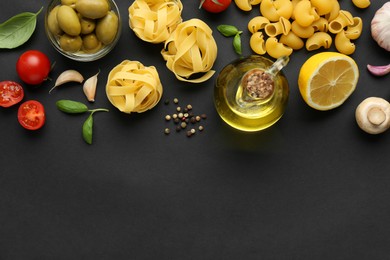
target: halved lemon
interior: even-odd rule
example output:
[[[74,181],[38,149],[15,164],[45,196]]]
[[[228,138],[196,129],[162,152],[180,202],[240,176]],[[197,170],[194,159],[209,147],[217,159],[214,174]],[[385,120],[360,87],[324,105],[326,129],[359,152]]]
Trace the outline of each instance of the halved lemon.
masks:
[[[306,103],[311,107],[318,110],[329,110],[337,107],[344,103],[355,90],[359,76],[359,71],[356,62],[349,56],[335,52],[323,52],[311,56],[302,66],[299,73],[298,84],[301,95]]]

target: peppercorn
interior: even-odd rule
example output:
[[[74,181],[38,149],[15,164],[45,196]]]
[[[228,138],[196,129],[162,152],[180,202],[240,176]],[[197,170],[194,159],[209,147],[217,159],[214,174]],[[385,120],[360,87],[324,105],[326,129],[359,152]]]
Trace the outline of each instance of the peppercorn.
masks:
[[[199,131],[203,131],[204,129],[204,127],[202,125],[198,127],[198,129]]]
[[[181,128],[184,128],[182,129],[186,128],[187,124],[186,122],[182,122],[181,124]]]
[[[167,136],[170,132],[170,129],[169,128],[165,128],[164,132]]]
[[[181,111],[181,107],[179,105],[176,109],[177,112],[180,112]]]
[[[171,117],[170,115],[166,115],[165,118],[166,121],[168,121],[172,118]]]
[[[204,119],[208,118],[207,117],[207,115],[205,114],[201,114],[201,118]]]
[[[178,104],[179,102],[178,98],[174,98],[173,100],[175,104]]]

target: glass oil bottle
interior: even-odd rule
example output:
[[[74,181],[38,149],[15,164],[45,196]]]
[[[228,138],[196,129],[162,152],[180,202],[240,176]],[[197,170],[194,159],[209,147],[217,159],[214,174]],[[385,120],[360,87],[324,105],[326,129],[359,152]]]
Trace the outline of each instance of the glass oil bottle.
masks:
[[[261,56],[253,55],[248,57],[234,61],[223,68],[217,77],[214,89],[214,103],[217,111],[221,118],[229,125],[239,130],[250,132],[259,131],[268,128],[279,120],[285,112],[287,105],[289,94],[289,88],[287,79],[281,69],[288,64],[289,58],[284,56],[274,62]]]

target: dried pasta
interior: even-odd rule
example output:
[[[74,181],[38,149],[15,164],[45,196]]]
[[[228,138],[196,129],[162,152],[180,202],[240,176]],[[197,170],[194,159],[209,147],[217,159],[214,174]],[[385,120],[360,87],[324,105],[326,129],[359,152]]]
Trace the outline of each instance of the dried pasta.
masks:
[[[280,17],[279,21],[277,22],[267,24],[264,29],[265,29],[266,34],[271,37],[275,37],[281,34],[283,34],[285,35],[289,33],[291,29],[291,24],[289,20],[283,17]]]
[[[180,0],[135,0],[128,9],[129,13],[129,26],[139,38],[145,41],[153,43],[161,43],[168,39],[169,36],[182,21],[181,13],[182,13],[183,6]]]
[[[287,19],[290,19],[292,15],[293,11],[293,5],[290,0],[262,0],[260,6],[260,11],[264,17],[265,17],[271,21],[274,22],[278,21],[281,17],[283,17]]]
[[[306,49],[310,51],[322,48],[329,49],[333,42],[332,36],[335,36],[335,46],[338,51],[347,55],[352,54],[355,50],[355,45],[350,41],[358,39],[361,35],[363,26],[362,18],[358,17],[353,17],[351,13],[345,10],[340,10],[340,5],[338,0],[260,0],[260,15],[251,19],[248,24],[248,29],[252,34],[250,41],[250,46],[253,51],[258,54],[263,54],[267,53],[274,58],[280,57],[282,53],[287,56],[291,54],[291,50],[298,50],[306,46]],[[366,8],[369,4],[369,0],[353,0],[354,4],[360,8]],[[242,0],[250,3],[250,0]]]
[[[268,54],[272,57],[276,59],[281,57],[284,56],[290,56],[292,53],[293,49],[277,41],[279,40],[275,39],[277,38],[271,37],[266,40],[266,49]]]
[[[332,43],[332,38],[328,33],[324,32],[315,32],[311,37],[307,39],[306,44],[306,48],[309,52],[310,51],[316,50],[322,47],[326,49],[328,49],[331,47]]]
[[[346,35],[345,31],[343,30],[337,34],[335,38],[335,46],[338,51],[347,55],[354,53],[356,47],[355,46]]]
[[[282,35],[279,40],[279,42],[293,49],[294,50],[298,50],[304,47],[304,41],[293,32],[291,31],[286,35]]]
[[[197,83],[203,82],[209,79],[216,72],[212,68],[217,56],[217,45],[212,35],[212,31],[206,23],[198,19],[195,18],[185,21],[178,25],[176,29],[167,40],[161,53],[166,62],[166,66],[174,73],[177,79],[188,82]]]
[[[163,91],[162,85],[157,71],[154,66],[146,67],[138,61],[133,61],[125,60],[112,69],[109,74],[106,86],[106,94],[110,102],[122,112],[129,114],[133,112],[141,113],[151,109],[158,103],[161,98]]]

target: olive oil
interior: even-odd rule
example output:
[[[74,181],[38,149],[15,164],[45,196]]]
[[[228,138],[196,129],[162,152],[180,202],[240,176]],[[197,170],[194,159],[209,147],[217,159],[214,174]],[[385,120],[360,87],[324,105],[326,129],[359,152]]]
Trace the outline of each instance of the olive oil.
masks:
[[[214,90],[214,103],[217,111],[221,118],[229,125],[235,128],[243,131],[252,132],[266,129],[278,121],[284,113],[287,105],[289,94],[289,89],[288,82],[284,74],[281,70],[288,62],[288,57],[283,57],[274,62],[261,56],[253,55],[248,57],[234,61],[223,68],[217,78]]]

